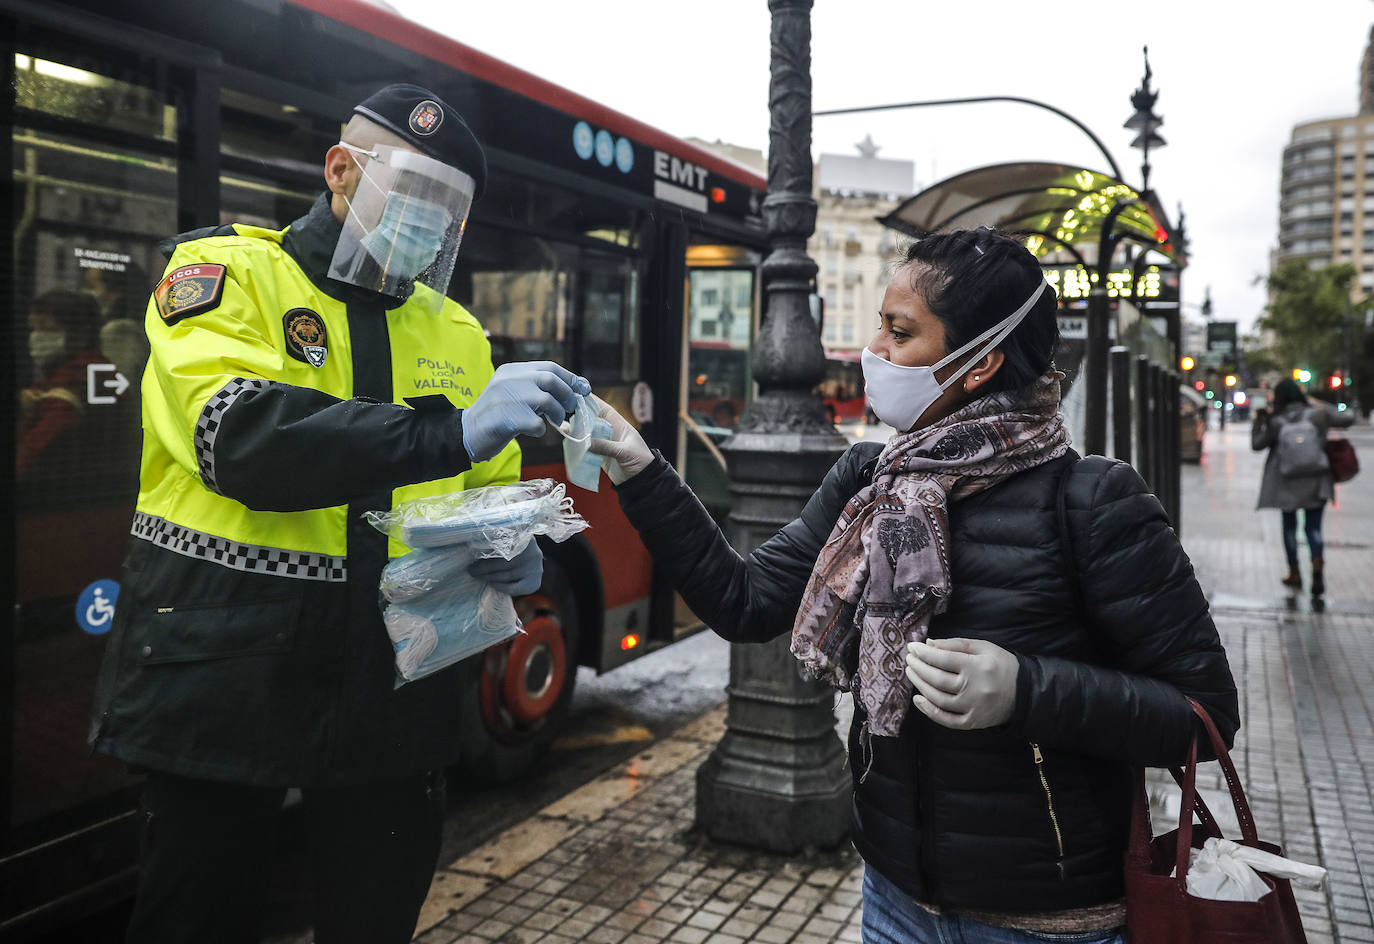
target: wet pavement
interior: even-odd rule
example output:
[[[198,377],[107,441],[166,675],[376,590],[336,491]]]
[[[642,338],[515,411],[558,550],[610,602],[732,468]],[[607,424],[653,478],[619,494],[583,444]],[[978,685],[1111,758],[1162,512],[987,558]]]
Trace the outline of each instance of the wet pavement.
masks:
[[[1249,452],[1247,426],[1209,431],[1203,463],[1183,468],[1183,540],[1210,600],[1242,694],[1242,730],[1233,753],[1263,838],[1279,843],[1294,858],[1327,866],[1331,879],[1323,891],[1296,891],[1310,942],[1374,942],[1374,693],[1374,468],[1339,490],[1338,501],[1326,514],[1328,595],[1321,601],[1288,592],[1277,581],[1285,570],[1277,511],[1253,511],[1263,457]],[[710,843],[693,829],[694,775],[724,729],[724,707],[716,707],[439,869],[415,937],[425,944],[588,941],[603,944],[760,941],[769,944],[810,944],[858,940],[861,864],[851,848],[789,858]],[[1157,828],[1177,815],[1177,791],[1164,777],[1151,777]],[[1219,767],[1204,764],[1199,781],[1217,811],[1227,804]],[[1374,432],[1365,427],[1350,434],[1359,452],[1374,463]]]

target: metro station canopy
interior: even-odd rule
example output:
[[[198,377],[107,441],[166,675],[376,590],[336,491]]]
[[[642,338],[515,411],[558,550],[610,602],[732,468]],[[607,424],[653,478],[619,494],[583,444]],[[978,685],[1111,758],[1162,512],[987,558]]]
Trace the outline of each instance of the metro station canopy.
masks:
[[[880,220],[884,225],[915,238],[944,230],[988,226],[1020,235],[1027,246],[1045,265],[1075,263],[1096,268],[1106,229],[1108,254],[1124,239],[1165,255],[1180,268],[1187,264],[1165,213],[1152,192],[1141,193],[1110,175],[1077,166],[1046,162],[1016,162],[986,166],[948,178],[909,198]]]

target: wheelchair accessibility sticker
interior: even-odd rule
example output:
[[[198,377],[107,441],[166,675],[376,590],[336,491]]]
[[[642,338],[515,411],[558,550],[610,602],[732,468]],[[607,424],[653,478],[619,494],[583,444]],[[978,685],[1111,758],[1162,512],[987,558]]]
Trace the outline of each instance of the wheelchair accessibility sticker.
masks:
[[[119,585],[115,580],[103,579],[91,584],[84,589],[77,600],[75,611],[76,620],[79,627],[89,634],[100,635],[108,632],[112,625],[117,598],[119,594]]]

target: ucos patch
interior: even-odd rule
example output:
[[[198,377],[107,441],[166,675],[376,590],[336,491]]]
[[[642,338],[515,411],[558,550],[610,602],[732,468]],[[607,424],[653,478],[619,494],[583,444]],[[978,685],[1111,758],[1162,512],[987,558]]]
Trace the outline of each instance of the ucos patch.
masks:
[[[409,125],[414,132],[423,136],[427,136],[437,131],[443,120],[443,113],[441,107],[435,102],[431,100],[426,100],[419,103],[412,111],[409,118]]]
[[[318,314],[308,308],[296,308],[288,311],[283,317],[284,330],[288,353],[294,358],[317,368],[323,367],[327,354],[327,332],[323,321]]]
[[[160,314],[166,324],[171,325],[187,317],[214,309],[221,301],[227,268],[220,264],[199,263],[177,269],[166,275],[154,291],[154,298]]]

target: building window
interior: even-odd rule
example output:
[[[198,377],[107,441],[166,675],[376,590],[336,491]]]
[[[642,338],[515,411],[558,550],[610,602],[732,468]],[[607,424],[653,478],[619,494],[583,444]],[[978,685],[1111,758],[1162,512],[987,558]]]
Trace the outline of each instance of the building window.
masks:
[[[842,327],[842,341],[845,343],[852,343],[855,338],[855,326],[853,317],[845,318]]]
[[[701,302],[703,306],[716,306],[719,302],[719,294],[717,289],[712,288],[703,289],[701,297]]]

